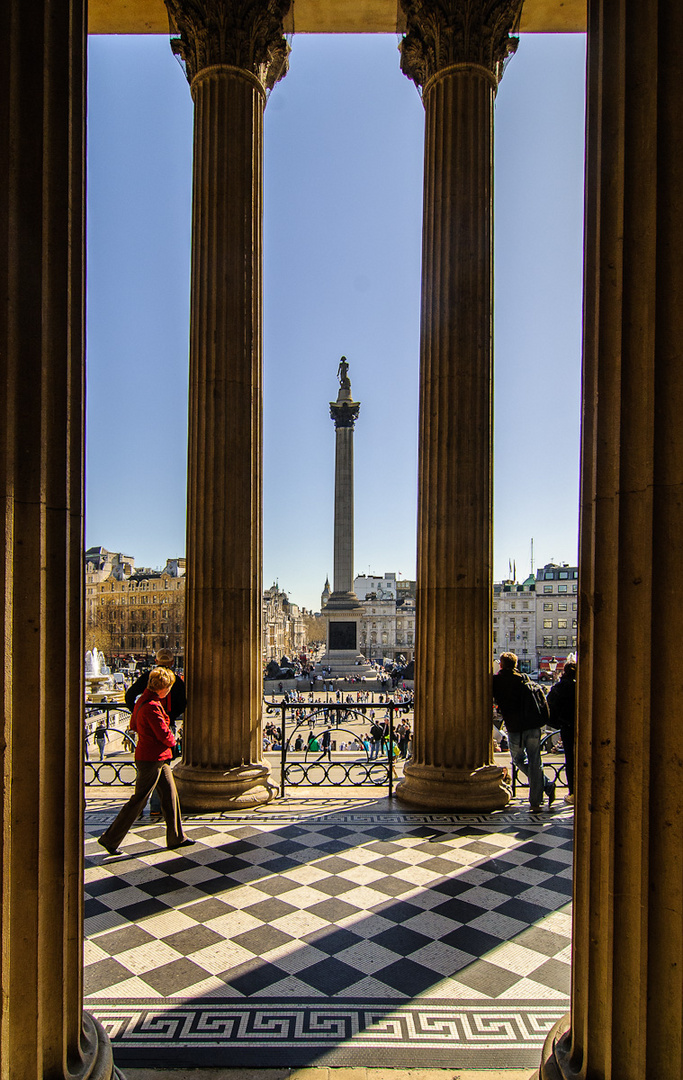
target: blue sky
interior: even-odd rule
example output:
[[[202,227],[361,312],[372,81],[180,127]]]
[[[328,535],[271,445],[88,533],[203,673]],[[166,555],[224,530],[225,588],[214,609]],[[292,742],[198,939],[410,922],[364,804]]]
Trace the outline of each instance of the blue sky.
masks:
[[[277,579],[294,602],[317,608],[326,573],[333,577],[334,432],[327,403],[336,397],[338,359],[345,353],[361,414],[356,426],[356,572],[415,574],[417,427],[421,232],[424,112],[417,90],[400,72],[396,36],[298,36],[293,39],[289,74],[271,93],[265,120],[264,320],[264,585]],[[90,38],[88,157],[88,390],[86,542],[133,554],[138,565],[156,565],[184,553],[192,131],[192,106],[187,82],[164,37]],[[496,100],[495,242],[496,246],[494,578],[507,575],[508,559],[516,559],[518,576],[528,574],[531,536],[538,566],[551,559],[573,562],[577,555],[585,40],[582,35],[528,36],[508,66]]]

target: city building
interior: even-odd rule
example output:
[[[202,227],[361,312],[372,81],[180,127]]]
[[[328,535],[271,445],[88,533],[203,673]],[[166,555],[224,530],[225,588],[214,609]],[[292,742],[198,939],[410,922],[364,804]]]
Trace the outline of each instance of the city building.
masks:
[[[86,644],[95,644],[110,658],[148,658],[161,648],[167,648],[181,661],[183,655],[185,623],[185,558],[168,559],[163,570],[135,569],[133,557],[109,553],[102,547],[87,550],[85,557],[86,581]]]
[[[567,656],[577,651],[578,629],[578,567],[565,564],[550,563],[537,570],[535,582],[536,590],[536,663],[539,672],[549,671],[550,665],[559,660],[560,668]]]
[[[263,593],[263,609],[262,632],[263,641],[262,656],[265,663],[273,659],[279,662],[284,655],[293,658],[303,653],[307,645],[305,624],[303,613],[298,605],[291,603],[287,594],[275,583]]]
[[[398,660],[401,656],[407,661],[413,660],[415,641],[415,592],[398,586],[405,584],[397,581],[395,572],[388,572],[383,575],[359,575],[354,580],[354,590],[360,601],[363,612],[360,625],[361,652],[370,660]]]
[[[531,673],[537,669],[536,642],[536,593],[535,578],[529,577],[521,584],[509,579],[493,585],[493,630],[492,634],[494,663],[503,652],[513,652],[518,656],[520,670],[525,673]]]

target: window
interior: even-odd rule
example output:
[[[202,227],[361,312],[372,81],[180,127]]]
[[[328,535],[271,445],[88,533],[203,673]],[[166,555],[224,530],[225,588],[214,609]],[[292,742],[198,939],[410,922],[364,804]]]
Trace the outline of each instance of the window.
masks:
[[[558,611],[567,611],[568,607],[567,603],[558,603]]]
[[[544,603],[543,606],[543,610],[546,611],[553,611],[553,604],[552,602],[550,603]]]
[[[528,602],[529,601],[526,601],[522,602],[522,608],[526,610],[528,610],[529,605]]]
[[[495,645],[497,642],[497,631],[494,630],[493,633],[493,641]]]
[[[575,647],[577,644],[577,638],[578,637],[574,636],[572,638],[572,645]]]
[[[512,609],[516,609],[516,602],[512,601],[514,602],[511,602],[510,607]]]
[[[545,580],[553,579],[553,572],[551,571],[546,571],[545,574]]]
[[[498,622],[498,617],[496,616],[494,616],[493,621],[493,622],[495,626]]]
[[[547,636],[543,637],[543,646],[546,647],[552,647],[553,643],[553,639],[552,636]]]
[[[528,631],[522,631],[522,638],[525,642],[527,640],[528,636]]]
[[[559,578],[560,580],[564,580],[568,579],[569,575],[569,573],[568,572],[563,570],[559,572]]]
[[[522,623],[528,623],[528,616],[527,618],[526,616],[522,618]]]
[[[498,606],[497,602],[494,602],[493,605],[493,609],[495,612],[498,608]]]
[[[552,585],[544,585],[544,593],[548,594],[553,592],[553,588]]]
[[[577,628],[577,621],[578,620],[574,619],[572,621],[572,628],[575,629]]]
[[[574,602],[572,604],[572,610],[575,611],[577,610],[577,604],[578,603]]]
[[[578,587],[575,583],[572,587],[572,591],[573,593],[577,593]]]
[[[558,592],[562,593],[566,593],[568,589],[568,587],[566,584],[562,584],[558,586]]]
[[[567,637],[565,636],[559,636],[557,640],[558,647],[567,647],[568,641]]]
[[[552,629],[553,627],[553,620],[551,619],[544,619],[543,624],[543,628],[546,629]]]
[[[558,629],[567,629],[568,622],[567,619],[558,619],[558,621],[557,625]]]

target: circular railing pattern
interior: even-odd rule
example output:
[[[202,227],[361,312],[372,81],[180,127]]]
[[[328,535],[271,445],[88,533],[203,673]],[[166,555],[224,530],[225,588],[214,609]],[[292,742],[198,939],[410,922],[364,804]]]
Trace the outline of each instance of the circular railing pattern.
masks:
[[[128,786],[134,786],[137,773],[134,762],[130,761],[115,762],[110,760],[101,762],[85,762],[85,768],[84,773],[86,786],[113,786],[117,785]]]
[[[389,763],[384,761],[369,760],[343,762],[337,761],[285,762],[285,779],[288,785],[295,786],[307,785],[316,787],[324,784],[337,787],[344,786],[381,786],[389,783]]]
[[[549,761],[547,757],[548,753],[553,751],[553,741],[558,735],[558,731],[551,731],[542,738],[540,744],[543,771],[549,779],[559,787],[567,786],[566,770],[564,760],[556,761]],[[514,797],[518,788],[529,788],[529,782],[526,776],[513,763],[512,770],[512,792]]]

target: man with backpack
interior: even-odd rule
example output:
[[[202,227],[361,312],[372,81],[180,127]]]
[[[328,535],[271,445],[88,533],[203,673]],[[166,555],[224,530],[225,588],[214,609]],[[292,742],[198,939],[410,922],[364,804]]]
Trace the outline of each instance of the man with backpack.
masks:
[[[502,716],[506,729],[513,765],[528,777],[530,809],[538,812],[542,807],[544,793],[548,798],[549,808],[555,797],[555,783],[548,780],[544,775],[540,752],[541,728],[549,718],[549,711],[542,691],[542,701],[535,692],[536,688],[517,671],[518,657],[510,651],[500,655],[500,668],[493,678],[493,698]]]

